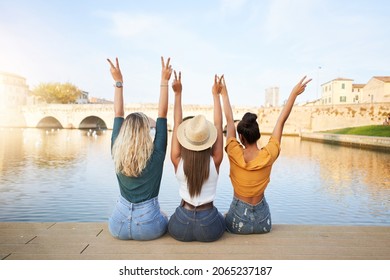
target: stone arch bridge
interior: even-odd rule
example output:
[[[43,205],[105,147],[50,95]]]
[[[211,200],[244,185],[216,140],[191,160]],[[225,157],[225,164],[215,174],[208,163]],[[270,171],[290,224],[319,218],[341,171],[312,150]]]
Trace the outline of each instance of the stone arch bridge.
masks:
[[[22,108],[22,113],[26,127],[34,128],[38,127],[55,128],[80,129],[112,129],[114,114],[113,104],[46,104],[40,105],[26,106]],[[129,104],[125,106],[125,116],[130,113],[135,112],[142,112],[154,120],[157,118],[158,110],[158,104]],[[213,106],[201,105],[183,105],[183,117],[192,116],[199,114],[205,115],[208,120],[213,121]],[[244,114],[249,111],[257,114],[258,109],[254,107],[252,108],[243,108],[234,107],[233,112],[235,119],[241,119]],[[168,128],[171,129],[173,124],[173,105],[169,105],[168,112]]]

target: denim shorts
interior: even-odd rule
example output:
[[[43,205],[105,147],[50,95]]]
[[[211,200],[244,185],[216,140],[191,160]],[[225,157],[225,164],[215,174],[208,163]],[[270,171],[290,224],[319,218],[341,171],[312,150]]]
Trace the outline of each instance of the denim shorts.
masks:
[[[232,233],[239,234],[253,234],[266,233],[270,232],[272,227],[270,210],[265,198],[265,196],[262,201],[255,205],[252,205],[242,201],[234,197],[229,210],[225,217],[226,225],[227,230]]]
[[[140,203],[132,203],[120,196],[118,200],[111,216],[109,219],[109,231],[115,238],[126,240],[150,240],[155,239],[163,235],[167,232],[168,219],[166,215],[161,212],[157,196],[151,199]]]
[[[186,242],[193,241],[209,242],[218,240],[222,236],[226,229],[223,215],[219,212],[215,206],[212,208],[198,211],[185,209],[183,206],[179,206],[169,220],[168,230],[172,237],[177,240]]]

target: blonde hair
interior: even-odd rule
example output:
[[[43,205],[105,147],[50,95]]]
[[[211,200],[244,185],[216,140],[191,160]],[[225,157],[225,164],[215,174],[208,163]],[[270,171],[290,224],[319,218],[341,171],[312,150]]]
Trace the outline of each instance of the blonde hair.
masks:
[[[147,163],[153,151],[153,142],[150,133],[150,126],[148,117],[145,114],[138,112],[128,115],[123,123],[118,136],[116,139],[112,148],[112,155],[115,166],[116,173],[121,173],[127,176],[134,177],[138,177],[146,166]]]

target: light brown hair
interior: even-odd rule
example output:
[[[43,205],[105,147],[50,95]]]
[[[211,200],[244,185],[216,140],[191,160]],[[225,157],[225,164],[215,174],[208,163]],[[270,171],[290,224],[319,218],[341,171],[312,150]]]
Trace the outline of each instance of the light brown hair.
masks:
[[[204,181],[208,180],[210,168],[210,161],[211,149],[209,148],[205,150],[199,151],[192,151],[182,147],[181,150],[181,156],[183,161],[183,165],[184,173],[187,179],[188,188],[190,196],[192,197],[196,196],[200,194]]]

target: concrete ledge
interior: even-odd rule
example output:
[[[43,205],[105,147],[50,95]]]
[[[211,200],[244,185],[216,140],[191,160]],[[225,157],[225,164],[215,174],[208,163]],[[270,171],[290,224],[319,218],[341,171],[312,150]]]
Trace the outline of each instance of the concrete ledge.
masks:
[[[390,152],[390,137],[376,137],[366,136],[337,134],[319,133],[301,133],[301,139],[306,140],[319,142],[326,143],[362,148],[380,150]]]
[[[318,225],[274,225],[271,233],[260,235],[237,235],[226,233],[217,241],[209,243],[195,242],[180,242],[175,240],[168,234],[158,239],[150,241],[129,241],[117,240],[110,235],[106,223],[16,223],[0,222],[0,260],[7,260],[151,260],[258,260],[262,259],[273,260],[390,260],[390,226],[340,226]]]

